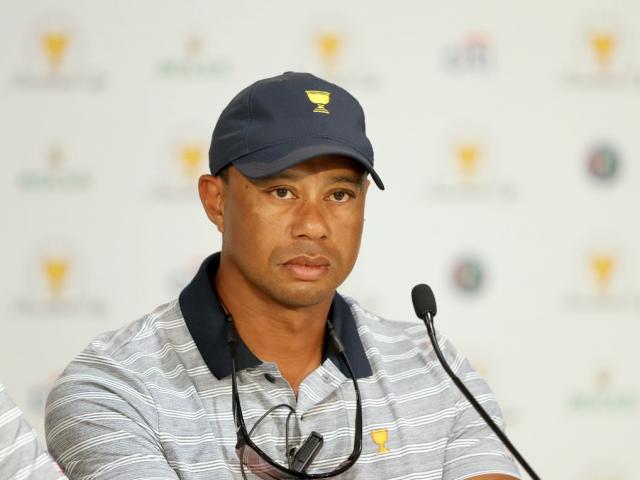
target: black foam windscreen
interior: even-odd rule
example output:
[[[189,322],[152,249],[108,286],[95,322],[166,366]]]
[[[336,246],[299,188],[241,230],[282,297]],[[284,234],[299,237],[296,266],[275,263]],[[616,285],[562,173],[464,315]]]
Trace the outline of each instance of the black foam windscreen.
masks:
[[[411,295],[413,304],[416,314],[419,318],[424,318],[425,314],[428,313],[433,317],[435,317],[437,310],[434,294],[429,286],[425,284],[417,284],[412,290]]]

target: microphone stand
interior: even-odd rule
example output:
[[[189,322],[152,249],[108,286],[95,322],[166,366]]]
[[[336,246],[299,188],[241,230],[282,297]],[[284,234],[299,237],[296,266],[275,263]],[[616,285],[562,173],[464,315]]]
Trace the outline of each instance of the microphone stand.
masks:
[[[440,349],[436,338],[432,315],[426,310],[422,315],[418,315],[425,323],[428,333],[430,339],[437,357],[446,372],[455,384],[478,413],[502,442],[518,461],[533,480],[540,480],[540,478],[522,456],[504,433],[500,429],[469,391],[461,380],[456,376],[447,363]]]

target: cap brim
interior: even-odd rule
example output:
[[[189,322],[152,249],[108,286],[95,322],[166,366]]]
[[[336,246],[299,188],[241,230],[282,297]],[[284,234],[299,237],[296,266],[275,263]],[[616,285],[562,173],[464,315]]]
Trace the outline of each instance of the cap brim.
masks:
[[[368,171],[378,188],[384,190],[384,184],[367,159],[357,151],[345,145],[331,142],[323,138],[322,143],[297,147],[290,144],[280,144],[261,149],[231,162],[243,175],[252,178],[260,178],[272,176],[302,162],[321,155],[341,155],[354,160]]]

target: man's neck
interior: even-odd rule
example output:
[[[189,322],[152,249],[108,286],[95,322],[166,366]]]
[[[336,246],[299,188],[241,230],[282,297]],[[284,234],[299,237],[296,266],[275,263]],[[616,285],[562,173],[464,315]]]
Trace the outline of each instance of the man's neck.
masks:
[[[300,384],[306,376],[321,365],[326,322],[332,298],[322,303],[304,308],[289,308],[254,291],[239,272],[221,262],[214,281],[215,288],[222,301],[233,317],[235,327],[243,341],[255,356],[261,360],[276,363],[296,395]]]

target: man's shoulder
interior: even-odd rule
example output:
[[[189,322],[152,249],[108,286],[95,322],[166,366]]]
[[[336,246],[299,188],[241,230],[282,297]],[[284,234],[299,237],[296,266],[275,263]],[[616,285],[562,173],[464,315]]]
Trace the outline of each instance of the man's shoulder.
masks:
[[[102,333],[93,339],[81,352],[76,355],[65,369],[57,383],[72,385],[79,384],[90,377],[99,376],[113,377],[132,380],[136,377],[143,377],[147,380],[163,377],[165,372],[174,369],[178,363],[182,362],[181,354],[196,348],[183,319],[178,300],[174,300],[158,307],[151,312],[115,330]]]
[[[158,307],[150,313],[116,330],[100,334],[70,362],[56,382],[47,399],[46,418],[47,429],[75,412],[93,408],[90,404],[97,399],[105,405],[133,404],[150,418],[155,418],[155,402],[151,390],[163,387],[171,388],[170,382],[176,375],[188,368],[183,366],[183,353],[196,348],[185,326],[177,299]]]
[[[390,320],[368,310],[361,305],[354,299],[348,297],[344,297],[351,309],[357,324],[358,331],[361,337],[366,336],[385,344],[400,344],[404,343],[423,348],[427,347],[429,343],[425,327],[423,323],[418,321],[410,321]]]
[[[364,308],[355,299],[344,297],[353,313],[361,340],[369,356],[377,353],[388,360],[392,359],[396,368],[403,368],[412,360],[423,364],[436,365],[438,361],[427,332],[426,326],[419,320],[404,321],[390,320],[376,314]],[[464,358],[443,333],[437,332],[438,346],[449,363],[460,363]]]
[[[111,358],[115,361],[125,361],[134,353],[142,354],[147,353],[158,347],[163,348],[167,343],[171,344],[188,340],[186,327],[179,306],[177,299],[157,307],[151,312],[115,330],[105,332],[95,337],[83,351],[77,357],[81,358],[83,354],[97,354]]]
[[[45,412],[45,428],[48,447],[59,463],[75,478],[77,471],[93,471],[105,459],[117,459],[123,455],[123,445],[129,445],[131,458],[143,456],[147,460],[167,463],[158,448],[161,426],[161,413],[159,406],[175,407],[174,398],[193,393],[188,371],[190,360],[185,361],[185,356],[193,355],[195,347],[186,327],[177,299],[159,307],[150,313],[116,330],[99,335],[73,359],[56,382],[48,397]],[[191,402],[180,404],[181,414],[188,414],[200,407],[194,394]]]

